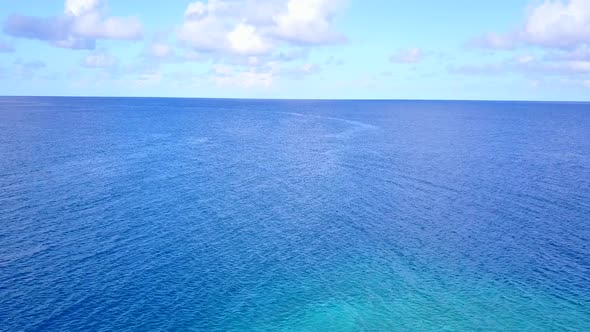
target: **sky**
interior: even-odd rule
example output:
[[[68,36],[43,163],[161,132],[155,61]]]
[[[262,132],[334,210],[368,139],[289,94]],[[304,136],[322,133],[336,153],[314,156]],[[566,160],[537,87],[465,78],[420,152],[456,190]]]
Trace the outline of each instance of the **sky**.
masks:
[[[0,95],[121,96],[248,98],[419,99],[530,100],[590,101],[590,0],[500,0],[494,1],[442,0],[201,0],[197,1],[175,0],[160,1],[130,0],[0,0]]]

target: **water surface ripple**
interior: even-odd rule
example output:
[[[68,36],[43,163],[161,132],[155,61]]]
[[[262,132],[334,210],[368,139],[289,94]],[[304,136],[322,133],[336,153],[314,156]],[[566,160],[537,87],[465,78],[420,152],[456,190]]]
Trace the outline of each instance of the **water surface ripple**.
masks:
[[[394,101],[295,101],[105,98],[2,98],[0,105],[0,331],[181,331],[517,331],[590,331],[590,103]]]

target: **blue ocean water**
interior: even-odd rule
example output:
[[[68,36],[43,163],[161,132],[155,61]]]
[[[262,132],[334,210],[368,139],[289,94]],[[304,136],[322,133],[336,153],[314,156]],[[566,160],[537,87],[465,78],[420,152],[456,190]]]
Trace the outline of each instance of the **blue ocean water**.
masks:
[[[0,98],[0,331],[463,331],[590,331],[590,104],[576,103],[421,101],[300,101],[109,98],[4,98]]]

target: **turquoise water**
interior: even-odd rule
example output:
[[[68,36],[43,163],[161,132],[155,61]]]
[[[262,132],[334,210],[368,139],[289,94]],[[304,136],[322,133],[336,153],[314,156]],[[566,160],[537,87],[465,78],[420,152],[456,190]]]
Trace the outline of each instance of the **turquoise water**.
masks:
[[[0,326],[1,331],[112,331],[116,330],[275,331],[590,331],[590,103],[569,103],[401,101],[292,101],[118,98],[6,98],[0,98]]]

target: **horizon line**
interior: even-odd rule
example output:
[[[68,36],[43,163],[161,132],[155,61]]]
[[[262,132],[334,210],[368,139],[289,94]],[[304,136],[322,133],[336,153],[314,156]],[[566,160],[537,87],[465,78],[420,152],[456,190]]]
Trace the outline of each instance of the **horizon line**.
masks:
[[[419,102],[423,101],[460,102],[515,102],[538,103],[590,103],[590,100],[538,100],[516,99],[430,99],[410,98],[406,99],[400,98],[268,98],[246,97],[197,97],[175,96],[110,96],[104,95],[100,96],[92,95],[0,95],[0,98],[97,98],[112,99],[116,98],[139,99],[173,99],[218,100],[254,100],[283,101],[410,101]]]

